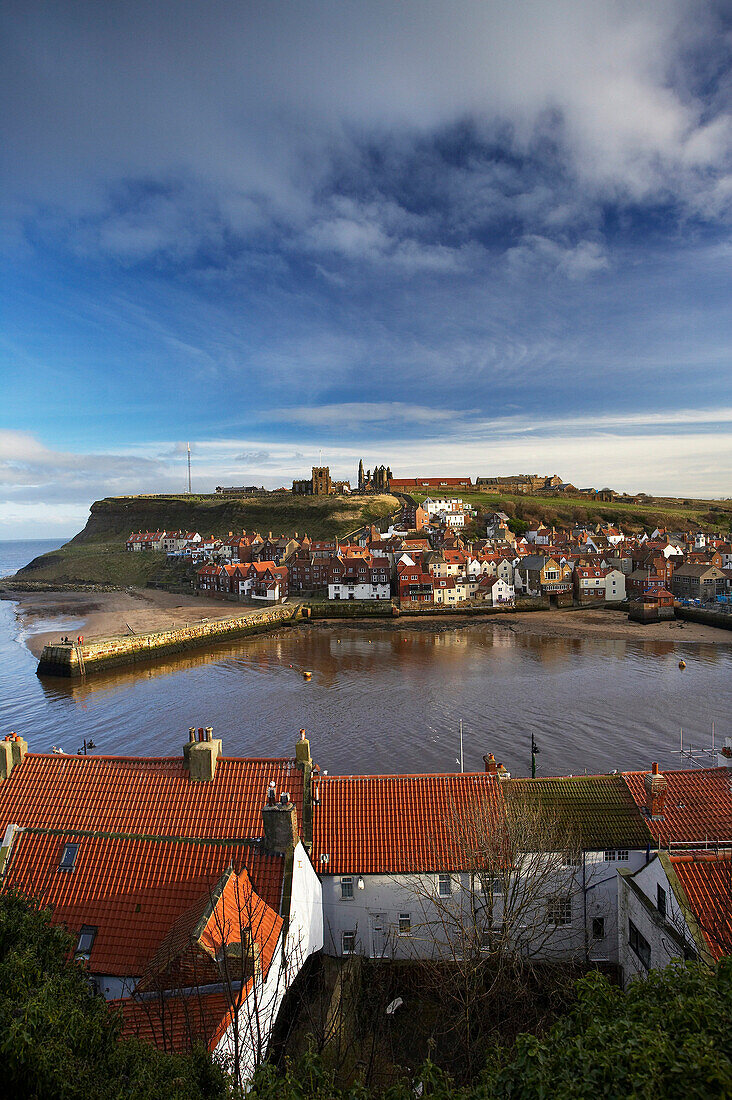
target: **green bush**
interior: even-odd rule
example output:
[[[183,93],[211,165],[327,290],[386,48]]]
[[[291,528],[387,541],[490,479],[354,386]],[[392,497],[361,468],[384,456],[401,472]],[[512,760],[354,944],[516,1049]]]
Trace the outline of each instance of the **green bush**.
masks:
[[[460,1088],[430,1062],[411,1080],[406,1080],[381,1094],[388,1100],[411,1100],[416,1095],[442,1100],[627,1100],[705,1100],[732,1097],[732,959],[726,959],[712,971],[699,963],[676,963],[632,984],[625,993],[595,971],[576,982],[577,1002],[542,1036],[522,1034],[511,1047],[486,1050],[486,1068],[471,1085]],[[309,1055],[282,1073],[267,1065],[256,1076],[252,1095],[259,1100],[363,1100],[372,1095],[361,1083],[339,1089],[334,1075],[317,1056]]]
[[[49,911],[13,891],[0,896],[0,1055],[2,1062],[1,1094],[18,1099],[27,1097],[42,1100],[220,1100],[233,1096],[228,1075],[203,1047],[190,1054],[166,1054],[139,1040],[121,1040],[121,1016],[93,991],[82,966],[69,961],[72,940],[62,927],[51,925]]]

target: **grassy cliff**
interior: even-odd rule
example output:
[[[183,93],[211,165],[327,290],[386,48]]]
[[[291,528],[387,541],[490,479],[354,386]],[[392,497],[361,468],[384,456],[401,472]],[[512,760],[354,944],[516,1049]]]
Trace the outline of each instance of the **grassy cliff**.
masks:
[[[152,552],[129,553],[125,549],[125,541],[132,531],[160,529],[198,531],[203,535],[228,536],[229,532],[258,531],[263,535],[307,534],[312,538],[342,537],[366,523],[383,523],[400,508],[397,499],[388,495],[368,497],[294,497],[290,494],[273,493],[263,497],[233,498],[214,496],[151,496],[106,498],[92,504],[86,527],[58,550],[35,559],[16,574],[18,581],[67,584],[110,584],[122,587],[146,585],[151,579],[175,583],[181,568],[168,564],[164,554]]]
[[[664,527],[670,530],[688,530],[701,525],[704,529],[727,534],[732,526],[732,500],[717,501],[662,498],[648,498],[642,502],[608,502],[560,496],[553,497],[518,494],[493,494],[457,489],[449,494],[460,498],[477,508],[480,513],[503,511],[510,516],[533,523],[538,521],[557,526],[606,522],[618,524],[630,532],[652,531],[655,527]],[[414,490],[410,495],[419,502],[433,494]]]

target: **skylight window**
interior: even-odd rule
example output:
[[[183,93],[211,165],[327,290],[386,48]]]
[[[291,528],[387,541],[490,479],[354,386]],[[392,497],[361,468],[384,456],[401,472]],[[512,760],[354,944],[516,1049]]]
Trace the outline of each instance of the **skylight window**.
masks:
[[[74,958],[88,960],[90,956],[91,951],[97,932],[97,926],[84,926],[81,928],[77,945]]]
[[[58,870],[68,871],[70,872],[74,870],[75,863],[79,847],[79,843],[66,843],[63,848]]]

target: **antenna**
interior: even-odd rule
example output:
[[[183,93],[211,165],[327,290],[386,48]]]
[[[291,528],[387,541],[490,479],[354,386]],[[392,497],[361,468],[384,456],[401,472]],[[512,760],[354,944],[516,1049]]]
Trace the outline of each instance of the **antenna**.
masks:
[[[187,446],[187,453],[188,475],[188,492],[189,496],[192,492],[191,483],[191,453],[190,444],[188,441]]]

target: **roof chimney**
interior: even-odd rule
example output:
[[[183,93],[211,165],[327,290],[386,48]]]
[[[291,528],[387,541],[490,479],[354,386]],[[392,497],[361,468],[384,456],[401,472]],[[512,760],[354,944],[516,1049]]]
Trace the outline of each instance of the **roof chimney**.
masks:
[[[717,766],[732,768],[732,738],[726,738],[724,746],[717,754]]]
[[[493,753],[489,753],[483,757],[485,765],[485,772],[496,777],[498,770],[498,766],[495,757]]]
[[[301,729],[299,739],[296,745],[296,763],[301,766],[312,764],[309,741],[307,738],[305,729]]]
[[[198,740],[196,740],[196,729],[192,726],[189,730],[189,741],[184,747],[184,763],[188,770],[191,781],[210,781],[214,780],[217,761],[222,749],[222,740],[213,738],[213,727],[208,727],[204,730],[201,726],[198,730]]]
[[[0,743],[0,780],[9,778],[14,767],[22,762],[28,750],[27,742],[16,733],[10,733]]]
[[[299,841],[296,808],[288,792],[283,791],[278,802],[276,798],[274,780],[268,788],[267,800],[262,812],[264,832],[264,844],[266,851],[285,854],[293,849]]]
[[[663,819],[664,815],[665,800],[668,783],[666,777],[661,773],[657,762],[653,762],[651,772],[645,774],[644,779],[645,794],[646,798],[645,807],[646,814],[653,820]]]

